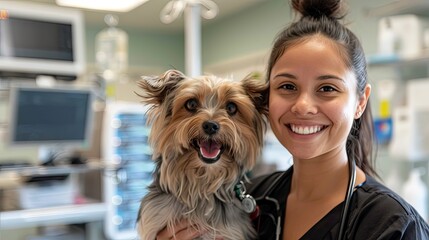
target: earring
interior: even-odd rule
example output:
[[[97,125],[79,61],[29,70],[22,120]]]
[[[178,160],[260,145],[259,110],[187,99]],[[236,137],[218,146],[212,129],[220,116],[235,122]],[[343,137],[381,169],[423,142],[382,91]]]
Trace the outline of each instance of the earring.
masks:
[[[362,112],[360,109],[357,113],[357,114],[356,118],[360,118],[362,114]]]

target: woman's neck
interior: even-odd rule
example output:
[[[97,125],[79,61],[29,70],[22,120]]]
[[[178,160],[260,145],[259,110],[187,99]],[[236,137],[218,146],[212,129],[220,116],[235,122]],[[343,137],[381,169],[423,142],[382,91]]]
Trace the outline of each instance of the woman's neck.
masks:
[[[347,155],[345,154],[332,154],[329,156],[327,155],[312,159],[298,159],[294,158],[294,168],[290,196],[293,196],[302,201],[311,201],[322,200],[327,197],[338,195],[342,196],[346,190],[349,178],[349,169]]]

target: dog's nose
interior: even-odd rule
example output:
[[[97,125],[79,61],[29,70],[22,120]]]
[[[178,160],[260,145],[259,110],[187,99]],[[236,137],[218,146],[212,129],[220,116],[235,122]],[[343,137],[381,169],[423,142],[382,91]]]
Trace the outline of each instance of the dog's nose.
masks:
[[[220,127],[217,122],[211,121],[205,121],[202,126],[205,133],[211,135],[212,135],[218,132],[218,131]]]

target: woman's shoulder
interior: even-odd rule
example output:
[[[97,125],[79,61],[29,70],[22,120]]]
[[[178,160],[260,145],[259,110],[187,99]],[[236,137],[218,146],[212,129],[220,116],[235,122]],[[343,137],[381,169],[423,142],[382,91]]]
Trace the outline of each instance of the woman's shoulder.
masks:
[[[366,182],[356,190],[353,199],[353,209],[350,216],[355,234],[356,239],[369,239],[376,238],[389,239],[394,236],[414,236],[418,237],[413,239],[422,239],[417,236],[422,236],[429,237],[429,227],[426,222],[411,205],[396,193],[371,176],[367,176]]]
[[[387,187],[378,180],[373,177],[367,175],[367,179],[364,185],[360,188],[359,192],[361,196],[360,203],[363,205],[369,205],[374,207],[378,206],[387,210],[391,210],[395,209],[406,214],[415,214],[415,211],[411,205],[407,202],[398,194]]]

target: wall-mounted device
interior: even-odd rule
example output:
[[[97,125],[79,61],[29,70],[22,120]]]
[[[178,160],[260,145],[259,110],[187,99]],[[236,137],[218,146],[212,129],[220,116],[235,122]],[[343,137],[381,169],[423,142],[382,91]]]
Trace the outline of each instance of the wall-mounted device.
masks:
[[[0,78],[30,78],[34,79],[41,75],[53,76],[54,78],[62,80],[73,80],[83,74],[85,67],[84,44],[84,23],[82,13],[78,10],[62,8],[54,6],[11,1],[0,1],[0,8],[3,17],[0,20]]]
[[[148,136],[150,131],[150,127],[146,125],[147,118],[146,114],[148,107],[139,103],[127,102],[109,102],[106,107],[104,118],[103,145],[102,144],[103,159],[108,164],[113,164],[117,166],[116,170],[113,173],[108,170],[104,175],[104,200],[107,206],[107,212],[105,220],[105,232],[108,239],[115,240],[120,240],[137,239],[136,222],[140,204],[142,198],[148,192],[147,187],[152,182],[155,165],[152,159],[152,152],[148,142]]]

